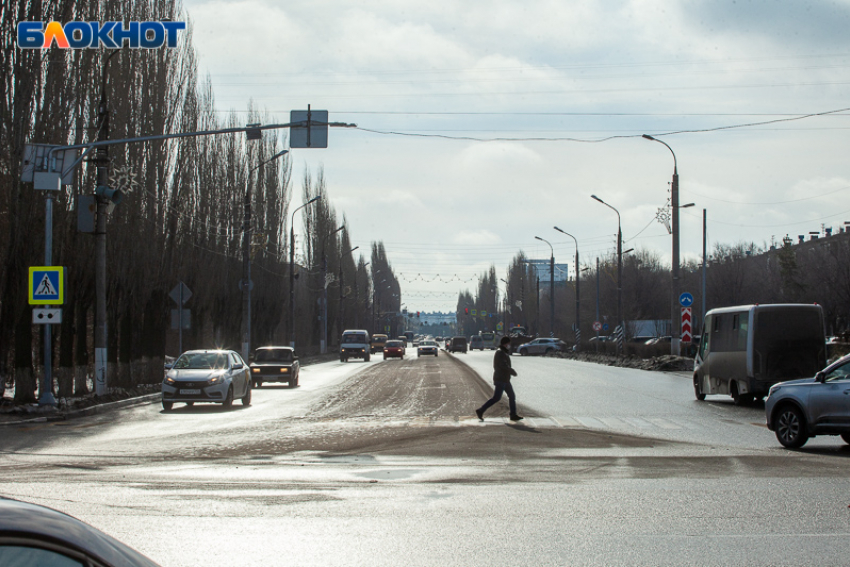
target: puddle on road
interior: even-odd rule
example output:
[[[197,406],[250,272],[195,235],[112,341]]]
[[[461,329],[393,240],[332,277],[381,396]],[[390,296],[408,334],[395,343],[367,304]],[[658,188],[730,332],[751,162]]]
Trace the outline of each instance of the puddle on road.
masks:
[[[391,469],[387,470],[366,471],[357,473],[354,476],[371,480],[407,480],[427,472],[425,469]]]

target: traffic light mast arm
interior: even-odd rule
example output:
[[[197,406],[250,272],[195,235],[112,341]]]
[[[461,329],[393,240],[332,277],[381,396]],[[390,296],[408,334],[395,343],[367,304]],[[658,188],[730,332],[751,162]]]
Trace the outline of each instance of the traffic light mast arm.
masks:
[[[99,147],[115,145],[122,145],[152,141],[223,134],[238,133],[253,131],[272,130],[292,127],[293,123],[284,123],[286,124],[254,125],[222,129],[166,134],[130,138],[103,140],[89,143],[64,146],[58,146],[51,148],[48,154],[48,163],[52,164],[53,152],[62,151],[73,149],[84,149],[79,158],[61,173],[63,177],[72,171],[76,166],[80,164],[91,151]],[[356,124],[337,122],[328,123],[329,127],[357,128]]]

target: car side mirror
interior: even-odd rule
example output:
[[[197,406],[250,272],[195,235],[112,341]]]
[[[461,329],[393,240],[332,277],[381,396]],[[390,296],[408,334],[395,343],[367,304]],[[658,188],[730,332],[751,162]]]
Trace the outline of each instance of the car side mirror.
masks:
[[[824,372],[822,371],[818,371],[815,376],[816,381],[821,383],[825,383],[826,376]]]
[[[236,363],[238,364],[234,364],[233,368],[238,370],[244,368],[244,365],[240,363]]]

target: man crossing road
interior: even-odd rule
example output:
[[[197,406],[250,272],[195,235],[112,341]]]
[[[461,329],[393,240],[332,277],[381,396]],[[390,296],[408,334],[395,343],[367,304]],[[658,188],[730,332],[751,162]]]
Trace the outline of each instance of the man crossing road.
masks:
[[[517,376],[516,370],[512,370],[510,356],[510,338],[504,335],[500,342],[500,346],[497,350],[494,357],[494,374],[493,379],[495,390],[492,398],[488,400],[485,404],[476,410],[479,420],[483,421],[483,416],[487,409],[498,402],[502,397],[503,393],[507,393],[509,399],[510,413],[510,420],[517,421],[524,419],[517,414],[515,394],[510,381],[512,376]]]

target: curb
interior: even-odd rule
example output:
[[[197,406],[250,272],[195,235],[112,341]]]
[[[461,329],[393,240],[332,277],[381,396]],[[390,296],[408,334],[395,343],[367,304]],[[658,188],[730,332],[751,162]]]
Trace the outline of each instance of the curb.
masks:
[[[65,412],[58,412],[34,418],[15,421],[0,422],[0,427],[13,426],[59,421],[98,414],[122,408],[149,403],[155,403],[161,400],[162,393],[157,393],[101,404],[94,405],[87,408]]]

